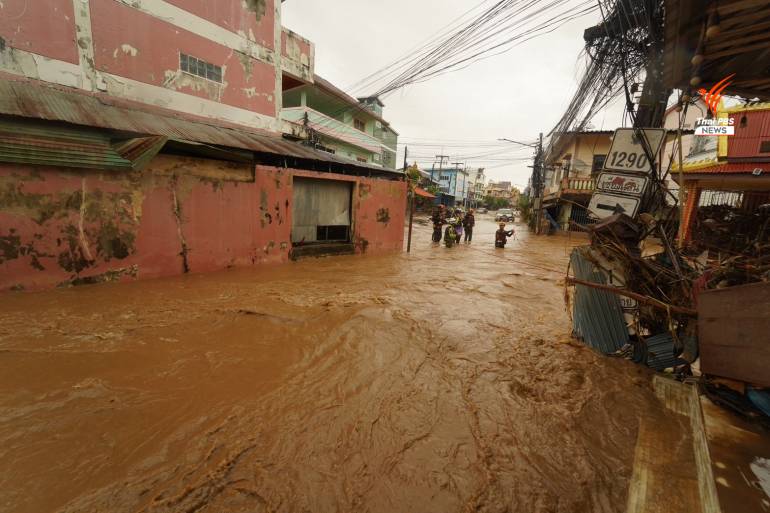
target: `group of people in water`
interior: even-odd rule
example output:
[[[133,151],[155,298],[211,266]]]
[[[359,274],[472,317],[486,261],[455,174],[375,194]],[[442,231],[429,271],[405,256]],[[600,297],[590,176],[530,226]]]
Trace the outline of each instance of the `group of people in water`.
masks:
[[[472,242],[473,232],[475,224],[475,217],[474,210],[470,209],[466,214],[460,209],[447,209],[445,205],[438,205],[433,211],[431,218],[433,225],[433,235],[432,239],[434,243],[440,243],[442,239],[442,229],[445,224],[446,227],[443,231],[443,239],[446,246],[451,247],[463,240],[468,244]],[[495,247],[500,248],[504,248],[507,242],[508,237],[514,236],[515,233],[513,229],[509,230],[505,230],[505,223],[500,223],[499,228],[495,234]]]

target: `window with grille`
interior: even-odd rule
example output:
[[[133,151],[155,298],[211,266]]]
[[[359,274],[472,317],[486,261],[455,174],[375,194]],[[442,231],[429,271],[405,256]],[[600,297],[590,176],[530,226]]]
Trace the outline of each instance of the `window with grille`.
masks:
[[[354,127],[358,130],[363,132],[366,128],[365,124],[363,121],[356,118],[355,120],[354,118]]]
[[[204,78],[215,82],[222,83],[223,79],[222,72],[222,67],[202,60],[186,54],[180,53],[180,70],[184,72]]]
[[[602,170],[604,163],[606,159],[606,154],[593,154],[592,170],[592,174],[598,173]]]

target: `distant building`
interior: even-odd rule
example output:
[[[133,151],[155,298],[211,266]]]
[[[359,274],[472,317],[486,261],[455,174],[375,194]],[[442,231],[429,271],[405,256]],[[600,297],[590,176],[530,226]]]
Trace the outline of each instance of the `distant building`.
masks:
[[[512,187],[509,197],[510,197],[510,201],[512,206],[514,206],[518,205],[521,194],[521,192],[516,187]]]
[[[486,184],[485,169],[483,168],[478,168],[473,179],[473,186],[469,195],[471,203],[474,207],[479,205],[483,201]]]
[[[309,140],[315,148],[358,162],[377,165],[390,169],[397,168],[396,155],[398,134],[382,116],[383,103],[377,97],[354,98],[316,74],[312,84],[298,80],[284,80],[282,119],[305,128],[309,131]]]
[[[707,118],[708,108],[701,97],[693,104],[688,106],[687,112],[682,124],[682,155],[686,156],[690,154],[694,144],[701,145],[699,151],[703,151],[701,146],[709,140],[715,144],[717,137],[697,137],[693,135],[696,118]],[[662,164],[662,169],[670,169],[673,164],[678,162],[677,138],[675,132],[679,126],[681,113],[676,110],[676,104],[666,110],[664,117],[664,126],[669,132],[663,147],[661,158]],[[678,195],[679,185],[674,179],[673,174],[669,173],[666,179],[666,185],[672,194],[665,196],[669,205],[675,204]]]
[[[683,160],[682,172],[686,194],[683,218],[680,223],[680,237],[686,241],[690,239],[693,225],[700,209],[706,207],[723,206],[732,208],[747,214],[757,211],[761,205],[770,204],[770,139],[765,127],[770,126],[770,103],[764,103],[725,109],[719,112],[718,118],[731,117],[735,132],[733,136],[693,136],[689,153]],[[679,164],[675,161],[672,167],[672,177],[679,181]]]
[[[460,168],[447,168],[435,172],[438,176],[439,186],[442,193],[442,203],[452,206],[459,206],[463,204],[466,197],[469,185],[468,174],[467,170]]]
[[[546,213],[565,231],[571,228],[571,221],[583,224],[589,221],[587,209],[595,184],[595,178],[601,170],[610,147],[613,131],[607,130],[566,132],[556,135],[545,158],[545,168],[542,204]]]
[[[509,199],[511,190],[511,182],[504,181],[502,182],[491,182],[486,186],[484,195],[487,197]]]

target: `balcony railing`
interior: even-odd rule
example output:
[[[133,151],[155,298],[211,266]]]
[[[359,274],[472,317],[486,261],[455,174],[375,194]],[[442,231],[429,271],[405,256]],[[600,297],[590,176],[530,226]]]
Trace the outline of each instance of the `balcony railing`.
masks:
[[[595,180],[591,177],[563,177],[560,184],[560,189],[562,192],[567,191],[580,191],[591,192],[595,187]]]
[[[282,119],[296,123],[303,124],[307,114],[307,125],[311,128],[322,134],[373,153],[379,154],[383,151],[382,142],[370,135],[340,121],[307,107],[291,107],[283,109],[281,115]]]

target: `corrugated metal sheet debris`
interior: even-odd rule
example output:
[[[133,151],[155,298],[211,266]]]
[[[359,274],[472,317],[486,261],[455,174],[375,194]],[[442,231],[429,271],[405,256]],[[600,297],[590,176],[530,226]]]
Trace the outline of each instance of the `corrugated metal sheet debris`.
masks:
[[[670,333],[662,333],[645,339],[647,354],[641,357],[646,356],[646,365],[657,371],[662,371],[669,368],[689,363],[675,355],[675,347],[673,338]],[[644,359],[638,360],[635,358],[636,363],[645,363]]]
[[[591,347],[605,354],[611,354],[623,347],[629,340],[628,330],[626,326],[618,295],[581,285],[576,285],[573,312],[573,333]],[[571,267],[576,278],[596,283],[606,284],[606,277],[603,272],[595,268],[594,264],[583,254],[591,248],[583,247],[574,249],[570,257]]]
[[[261,153],[307,160],[332,163],[348,168],[402,176],[402,171],[352,161],[287,140],[277,135],[218,125],[216,120],[201,122],[172,117],[173,113],[165,114],[159,107],[157,112],[147,112],[138,105],[124,106],[110,99],[38,84],[0,80],[0,114],[65,122],[74,124],[111,129],[146,135],[163,136],[168,138],[200,142],[227,147],[239,148]]]

